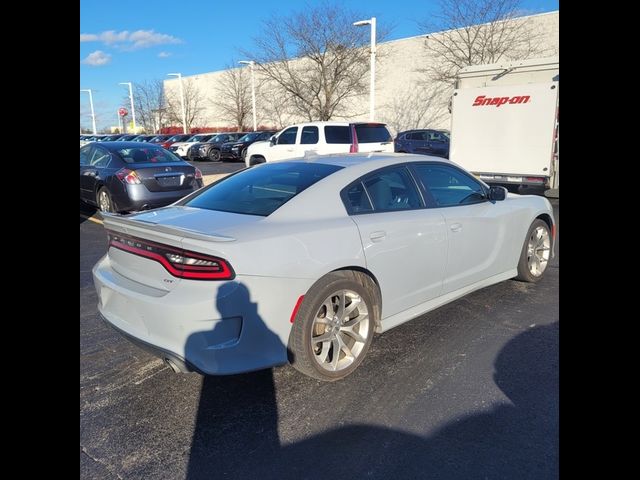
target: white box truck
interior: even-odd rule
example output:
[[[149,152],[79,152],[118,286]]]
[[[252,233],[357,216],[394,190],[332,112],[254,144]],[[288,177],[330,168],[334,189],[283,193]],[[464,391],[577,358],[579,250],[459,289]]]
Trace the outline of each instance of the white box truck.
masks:
[[[500,63],[466,67],[460,70],[453,95],[451,109],[452,116],[450,154],[449,158],[467,169],[486,182],[492,184],[501,184],[513,191],[523,185],[545,186],[545,196],[559,197],[559,57]]]

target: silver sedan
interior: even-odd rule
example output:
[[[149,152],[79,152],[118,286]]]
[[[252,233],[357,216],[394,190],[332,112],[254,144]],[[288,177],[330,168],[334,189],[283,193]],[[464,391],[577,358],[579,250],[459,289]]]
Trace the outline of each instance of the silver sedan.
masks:
[[[234,374],[288,363],[311,377],[332,382],[353,372],[365,357],[374,336],[476,290],[509,279],[536,283],[542,278],[553,254],[555,223],[550,203],[543,197],[508,194],[503,187],[489,187],[458,166],[440,158],[392,153],[319,156],[292,161],[268,163],[238,172],[167,207],[126,216],[105,215],[110,250],[93,269],[101,316],[128,338],[162,357],[176,371],[195,371],[205,374]]]

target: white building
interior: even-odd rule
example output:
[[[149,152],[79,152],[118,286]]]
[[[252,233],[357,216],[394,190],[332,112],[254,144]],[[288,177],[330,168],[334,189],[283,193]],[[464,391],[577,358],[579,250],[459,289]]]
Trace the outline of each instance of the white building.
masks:
[[[378,43],[378,54],[380,59],[376,64],[375,116],[377,121],[387,122],[393,133],[399,130],[411,128],[437,128],[450,129],[450,115],[447,109],[451,91],[445,91],[435,94],[420,87],[423,76],[419,71],[438,59],[429,57],[424,46],[426,34],[413,37]],[[215,104],[215,96],[221,81],[224,71],[214,72],[182,77],[185,83],[192,83],[203,98],[201,104],[205,107],[191,127],[203,126],[217,128],[230,127],[234,126],[234,120],[221,113]],[[559,55],[559,11],[554,11],[520,18],[512,21],[527,21],[539,46],[537,57]],[[257,124],[277,128],[308,119],[289,115],[276,115],[266,106],[275,101],[264,92],[257,91]],[[335,116],[332,120],[367,121],[369,117],[369,97],[368,92],[359,98],[348,109],[352,113],[348,118]],[[178,79],[164,80],[165,91],[170,95],[178,94]],[[251,124],[250,113],[246,123]],[[431,37],[442,34],[434,32]],[[256,68],[256,77],[260,74]]]

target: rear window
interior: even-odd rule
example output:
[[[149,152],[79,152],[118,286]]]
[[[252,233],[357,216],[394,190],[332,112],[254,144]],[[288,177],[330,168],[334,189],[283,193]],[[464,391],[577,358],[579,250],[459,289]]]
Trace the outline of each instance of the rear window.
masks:
[[[388,130],[385,125],[367,124],[356,124],[355,127],[358,143],[379,143],[392,141],[392,138]]]
[[[350,144],[351,142],[350,128],[347,126],[325,126],[324,128],[326,143],[331,144]]]
[[[160,163],[179,162],[182,160],[170,152],[161,148],[151,148],[147,146],[138,147],[118,149],[116,151],[125,162],[129,164],[134,163]]]
[[[292,162],[285,163],[271,163],[245,170],[221,181],[187,201],[184,205],[192,207],[243,214],[263,216],[268,216],[289,200],[315,183],[343,167],[333,165]]]

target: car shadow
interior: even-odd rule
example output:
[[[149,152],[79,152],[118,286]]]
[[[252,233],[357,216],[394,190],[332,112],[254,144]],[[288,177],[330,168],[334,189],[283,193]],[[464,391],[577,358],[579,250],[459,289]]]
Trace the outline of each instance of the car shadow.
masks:
[[[204,377],[202,385],[186,478],[190,480],[220,478],[249,479],[324,479],[328,477],[407,478],[467,479],[471,478],[514,479],[554,479],[558,477],[558,323],[530,328],[513,338],[502,349],[495,360],[494,382],[510,400],[477,413],[453,420],[428,437],[377,426],[356,424],[329,430],[305,440],[282,446],[279,436],[276,389],[271,369],[241,375]],[[282,402],[290,395],[295,395],[298,401],[304,401],[305,391],[280,392]],[[348,388],[349,379],[331,385],[337,388]],[[334,408],[328,398],[327,412]]]

